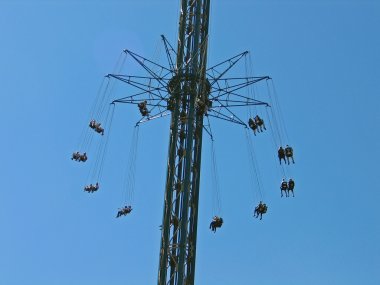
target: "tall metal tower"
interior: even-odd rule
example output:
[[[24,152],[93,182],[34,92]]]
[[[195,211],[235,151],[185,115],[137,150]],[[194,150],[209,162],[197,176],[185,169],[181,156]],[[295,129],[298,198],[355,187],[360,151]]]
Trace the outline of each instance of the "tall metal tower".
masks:
[[[177,51],[176,72],[169,84],[170,99],[173,106],[170,129],[169,149],[161,241],[158,280],[158,284],[194,284],[198,211],[203,123],[204,114],[209,105],[210,84],[206,77],[207,47],[209,20],[210,0],[182,0],[180,13],[178,45]]]
[[[137,124],[147,122],[166,115],[171,115],[167,169],[159,260],[158,285],[194,285],[198,217],[198,207],[201,169],[202,135],[204,130],[211,135],[210,125],[204,125],[204,116],[217,118],[237,124],[247,128],[246,120],[239,119],[230,108],[236,107],[268,104],[237,93],[244,88],[259,81],[271,79],[267,76],[259,77],[238,77],[226,78],[226,73],[239,61],[249,53],[243,52],[207,69],[207,57],[209,22],[210,0],[181,0],[181,5],[179,22],[178,45],[176,52],[162,35],[169,66],[165,67],[128,50],[124,50],[125,54],[129,56],[141,66],[148,76],[140,76],[116,74],[108,74],[107,78],[121,81],[136,89],[136,93],[113,101],[112,103],[125,103],[138,105],[143,118]]]
[[[194,284],[197,234],[199,193],[200,181],[203,124],[204,116],[212,106],[212,102],[215,97],[210,97],[212,85],[246,53],[244,53],[227,61],[227,69],[209,81],[206,75],[209,22],[210,0],[182,0],[180,12],[177,54],[175,69],[175,74],[168,83],[169,103],[172,110],[170,129],[169,152],[168,156],[164,206],[161,239],[158,281],[159,285],[170,284],[187,285]],[[248,79],[242,86],[251,84]]]

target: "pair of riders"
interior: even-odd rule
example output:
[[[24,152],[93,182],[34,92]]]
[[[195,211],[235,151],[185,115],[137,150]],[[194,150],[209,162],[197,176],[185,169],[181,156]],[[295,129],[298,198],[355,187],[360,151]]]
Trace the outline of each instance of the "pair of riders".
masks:
[[[80,152],[76,152],[72,154],[72,158],[70,159],[81,162],[85,162],[87,159],[87,155],[85,151],[83,154],[78,153]]]
[[[261,132],[263,132],[263,129],[266,130],[265,123],[264,125],[264,120],[257,115],[253,118],[255,119],[249,118],[248,123],[249,127],[253,130],[255,137],[256,135],[256,131]]]
[[[281,193],[281,197],[283,197],[283,193],[281,192],[285,191],[286,197],[289,197],[289,192],[291,191],[294,198],[294,191],[295,184],[294,180],[290,178],[288,182],[284,179],[282,179],[281,186],[280,185]]]
[[[84,191],[89,192],[87,193],[92,193],[98,190],[99,188],[99,184],[98,181],[95,185],[91,184],[84,187]]]
[[[220,228],[221,227],[223,223],[223,219],[222,218],[218,216],[214,216],[212,222],[211,222],[209,227],[214,233],[216,232],[216,228]]]
[[[149,112],[147,108],[147,101],[145,100],[142,102],[138,103],[138,107],[140,112],[142,116],[146,116],[150,113]]]
[[[97,123],[95,120],[91,120],[89,124],[89,127],[95,130],[96,132],[102,134],[100,135],[104,135],[104,128],[101,127],[101,123]]]
[[[283,159],[285,163],[290,164],[290,157],[294,165],[293,151],[292,147],[291,147],[288,145],[286,145],[285,150],[281,145],[280,148],[278,150],[278,156],[280,164],[281,164],[282,159]]]
[[[127,215],[127,214],[131,213],[132,209],[132,207],[130,206],[126,206],[118,210],[118,212],[116,218]]]
[[[259,205],[255,207],[254,213],[254,217],[258,218],[260,215],[260,220],[262,219],[262,215],[266,213],[268,208],[266,204],[261,201],[260,201]]]

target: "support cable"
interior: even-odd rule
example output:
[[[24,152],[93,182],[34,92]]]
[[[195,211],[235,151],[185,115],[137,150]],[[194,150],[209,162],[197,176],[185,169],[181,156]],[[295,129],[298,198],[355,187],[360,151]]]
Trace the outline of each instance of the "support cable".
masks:
[[[282,126],[286,141],[289,143],[291,143],[290,142],[286,126],[284,119],[284,118],[281,106],[279,103],[278,97],[277,94],[273,80],[270,80],[271,82],[272,87],[273,91],[273,95],[275,103],[277,107],[277,111],[279,115],[280,121],[280,122],[282,125]]]
[[[106,124],[108,132],[107,132],[105,140],[105,144],[102,155],[100,165],[100,169],[98,175],[97,181],[100,181],[103,171],[104,165],[106,163],[104,163],[108,147],[109,140],[113,118],[115,106],[115,104],[111,104],[110,110],[111,108],[111,114],[109,120],[108,119],[108,114],[106,120]]]
[[[210,122],[208,117],[207,116],[208,122],[208,128],[207,132],[209,133],[211,140],[211,179],[213,198],[212,197],[213,202],[212,209],[212,215],[214,216],[216,215],[220,217],[222,215],[221,198],[219,182],[219,178],[217,166],[216,155],[214,140],[214,138],[211,127]]]
[[[250,167],[252,171],[249,172],[251,173],[250,178],[252,183],[256,179],[257,191],[254,191],[255,195],[255,200],[262,200],[265,198],[262,190],[263,184],[261,178],[259,167],[257,165],[256,157],[253,144],[252,139],[248,132],[248,128],[246,128],[245,131],[248,152],[249,154],[249,161]],[[252,174],[254,174],[254,177],[252,177]]]
[[[137,154],[138,146],[139,130],[139,126],[135,126],[133,131],[132,140],[129,152],[128,158],[128,162],[126,166],[123,184],[123,199],[122,199],[127,205],[133,204],[134,200],[135,187],[136,167]]]

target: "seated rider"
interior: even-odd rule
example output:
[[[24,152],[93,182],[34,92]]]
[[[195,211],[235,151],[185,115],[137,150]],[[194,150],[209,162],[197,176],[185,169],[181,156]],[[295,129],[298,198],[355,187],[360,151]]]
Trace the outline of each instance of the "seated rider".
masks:
[[[267,205],[264,203],[262,207],[262,209],[261,213],[263,214],[267,212]]]
[[[90,121],[89,126],[90,128],[94,129],[96,125],[96,121],[94,119]]]
[[[130,206],[125,206],[124,210],[125,214],[129,214],[132,210],[132,207]]]
[[[292,191],[294,190],[295,183],[293,179],[290,178],[288,182],[288,189]]]
[[[287,160],[288,165],[289,163],[289,158],[291,158],[294,165],[295,161],[294,163],[293,153],[293,149],[288,145],[286,145],[285,152],[285,153]]]
[[[286,164],[285,155],[285,151],[282,147],[281,145],[278,150],[278,156],[280,164],[281,166],[281,160],[283,159]]]
[[[295,183],[293,179],[289,179],[288,186],[288,194],[291,190],[292,193],[293,198],[294,196],[294,189]]]
[[[149,115],[147,114],[149,113],[147,108],[147,106],[146,108],[147,102],[145,99],[143,102],[138,103],[138,107],[140,112],[142,115],[143,116]]]
[[[147,101],[145,100],[142,102],[138,103],[139,110],[140,109],[144,109],[146,107],[147,103]]]
[[[257,115],[256,115],[254,119],[256,124],[259,128],[259,132],[260,130],[262,133],[263,129],[266,130],[265,123],[264,125],[264,120]]]
[[[216,227],[221,227],[223,223],[223,219],[220,217],[216,217]]]
[[[215,216],[214,215],[212,222],[211,222],[209,227],[214,233],[216,232],[216,228],[220,228],[221,227],[223,223],[223,219],[221,217]]]
[[[89,187],[89,192],[93,193],[94,192],[98,190],[99,188],[99,183],[98,182],[94,185],[90,184]]]
[[[103,129],[100,125],[102,124],[98,123],[100,124],[96,125],[95,130],[96,132],[102,134],[100,135],[104,135],[104,127]]]
[[[254,217],[258,218],[260,215],[260,221],[262,218],[262,214],[265,214],[267,211],[267,207],[265,203],[262,203],[262,201],[260,201],[259,205],[255,207],[254,213]]]
[[[87,158],[86,152],[82,155],[80,155],[79,160],[80,161],[84,162],[88,159]]]
[[[258,213],[262,212],[262,211],[264,204],[263,205],[262,201],[260,201],[258,206],[257,207],[257,211]]]
[[[251,118],[250,117],[248,123],[249,127],[253,130],[255,137],[256,135],[257,125],[253,119]]]
[[[72,158],[70,159],[75,160],[77,161],[80,157],[80,154],[78,151],[72,154]]]
[[[283,177],[280,188],[284,191],[288,189],[288,184]]]
[[[285,191],[285,194],[287,198],[288,196],[288,191],[287,193],[288,188],[288,184],[284,178],[283,178],[281,182],[280,188],[281,190],[281,197],[283,197],[283,191]]]

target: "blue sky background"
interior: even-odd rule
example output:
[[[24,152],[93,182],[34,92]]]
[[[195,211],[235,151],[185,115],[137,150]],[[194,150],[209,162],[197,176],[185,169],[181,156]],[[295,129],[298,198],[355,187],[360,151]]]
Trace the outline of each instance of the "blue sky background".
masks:
[[[342,284],[380,284],[380,242],[378,166],[380,158],[379,132],[380,24],[380,1],[237,1],[212,1],[209,55],[209,63],[213,64],[245,50],[251,51],[254,75],[270,75],[274,80],[290,142],[294,147],[296,164],[289,167],[296,182],[295,198],[281,198],[278,187],[282,177],[269,131],[253,138],[268,211],[261,222],[251,217],[257,189],[252,185],[244,128],[213,121],[222,210],[225,225],[214,234],[207,228],[213,213],[213,194],[210,176],[210,140],[204,144],[198,235],[196,284],[281,284],[285,285]],[[0,285],[31,284],[61,285],[70,284],[155,284],[157,275],[169,125],[168,117],[141,126],[136,166],[136,182],[133,214],[122,219],[115,219],[116,210],[124,203],[122,184],[138,110],[133,106],[117,105],[100,192],[90,195],[82,191],[91,165],[75,163],[69,158],[76,149],[82,130],[88,123],[88,114],[104,75],[112,72],[122,49],[126,48],[154,59],[162,33],[175,45],[180,1],[0,1],[0,111],[2,156],[0,162]]]

